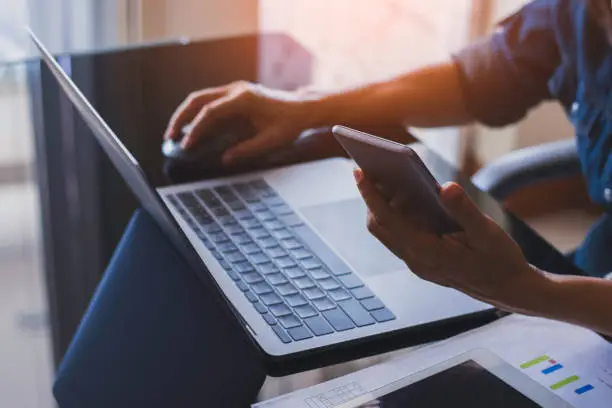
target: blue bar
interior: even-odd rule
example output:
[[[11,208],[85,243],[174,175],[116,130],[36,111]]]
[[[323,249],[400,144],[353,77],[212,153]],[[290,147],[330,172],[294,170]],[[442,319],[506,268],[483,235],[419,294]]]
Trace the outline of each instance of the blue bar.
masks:
[[[560,364],[556,364],[543,370],[542,371],[543,374],[547,375],[552,373],[564,367]]]
[[[575,393],[579,395],[583,394],[589,391],[594,389],[594,387],[592,385],[588,384],[575,390]]]

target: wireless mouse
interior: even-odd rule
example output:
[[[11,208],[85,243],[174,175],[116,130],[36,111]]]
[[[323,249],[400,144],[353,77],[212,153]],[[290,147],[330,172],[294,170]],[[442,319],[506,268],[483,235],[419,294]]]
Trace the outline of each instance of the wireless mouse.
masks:
[[[211,130],[209,135],[201,135],[196,144],[187,149],[183,149],[181,145],[181,140],[190,130],[193,125],[189,124],[182,128],[182,137],[178,140],[167,140],[162,143],[162,154],[167,158],[173,160],[187,162],[201,162],[210,161],[206,164],[220,164],[221,158],[223,154],[228,148],[254,136],[255,132],[254,128],[248,120],[233,120],[233,121],[220,124]]]

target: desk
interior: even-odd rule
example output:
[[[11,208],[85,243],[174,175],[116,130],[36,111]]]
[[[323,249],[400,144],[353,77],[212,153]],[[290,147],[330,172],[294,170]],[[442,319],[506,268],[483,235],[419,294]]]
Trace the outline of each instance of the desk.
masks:
[[[45,261],[55,360],[60,361],[106,264],[137,204],[129,191],[96,144],[88,129],[59,90],[49,72],[37,60],[28,63],[28,78],[31,92],[42,206]],[[185,173],[168,171],[160,152],[162,133],[173,110],[192,90],[218,85],[240,79],[260,82],[271,87],[289,89],[309,83],[311,59],[307,52],[289,38],[281,35],[265,35],[230,38],[196,43],[175,43],[86,54],[63,55],[58,58],[60,62],[139,161],[151,182],[158,186],[186,181]],[[416,146],[426,163],[441,181],[454,180],[460,181],[480,206],[511,234],[523,248],[530,262],[544,269],[561,273],[575,272],[561,255],[516,217],[505,213],[494,200],[478,191],[450,165],[421,146]],[[196,173],[198,177],[210,177],[216,173]]]

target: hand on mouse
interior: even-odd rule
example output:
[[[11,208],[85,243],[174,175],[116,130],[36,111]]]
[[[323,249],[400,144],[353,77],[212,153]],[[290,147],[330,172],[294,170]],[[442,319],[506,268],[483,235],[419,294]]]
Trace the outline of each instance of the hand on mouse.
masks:
[[[393,197],[384,197],[378,190],[376,186],[365,178],[362,171],[358,169],[354,173],[358,187],[369,209],[367,222],[369,231],[397,256],[404,261],[413,272],[422,278],[444,286],[451,287],[505,310],[519,312],[527,309],[533,297],[537,296],[538,288],[547,288],[550,282],[546,275],[530,265],[526,260],[519,246],[492,220],[481,212],[460,186],[454,183],[449,183],[443,187],[440,193],[440,200],[450,215],[464,228],[463,232],[441,236],[421,229],[392,206]]]
[[[297,93],[272,90],[256,84],[240,81],[225,86],[197,91],[191,94],[178,108],[172,117],[165,135],[166,139],[178,139],[184,126],[191,123],[192,127],[181,142],[183,148],[188,149],[201,138],[217,123],[235,117],[248,118],[256,130],[256,136],[228,149],[223,156],[223,164],[229,164],[276,151],[294,142],[301,132],[312,125],[310,104]]]

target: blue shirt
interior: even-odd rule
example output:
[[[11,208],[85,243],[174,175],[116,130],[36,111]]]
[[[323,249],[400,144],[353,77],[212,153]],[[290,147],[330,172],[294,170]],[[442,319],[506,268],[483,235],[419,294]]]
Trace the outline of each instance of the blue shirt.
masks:
[[[477,121],[490,126],[503,126],[521,119],[530,108],[545,100],[555,100],[562,104],[576,130],[577,146],[583,171],[588,183],[589,193],[592,200],[612,210],[612,48],[601,25],[595,20],[586,0],[535,0],[502,22],[496,32],[490,37],[474,44],[453,56],[461,71],[461,80],[469,111]]]

